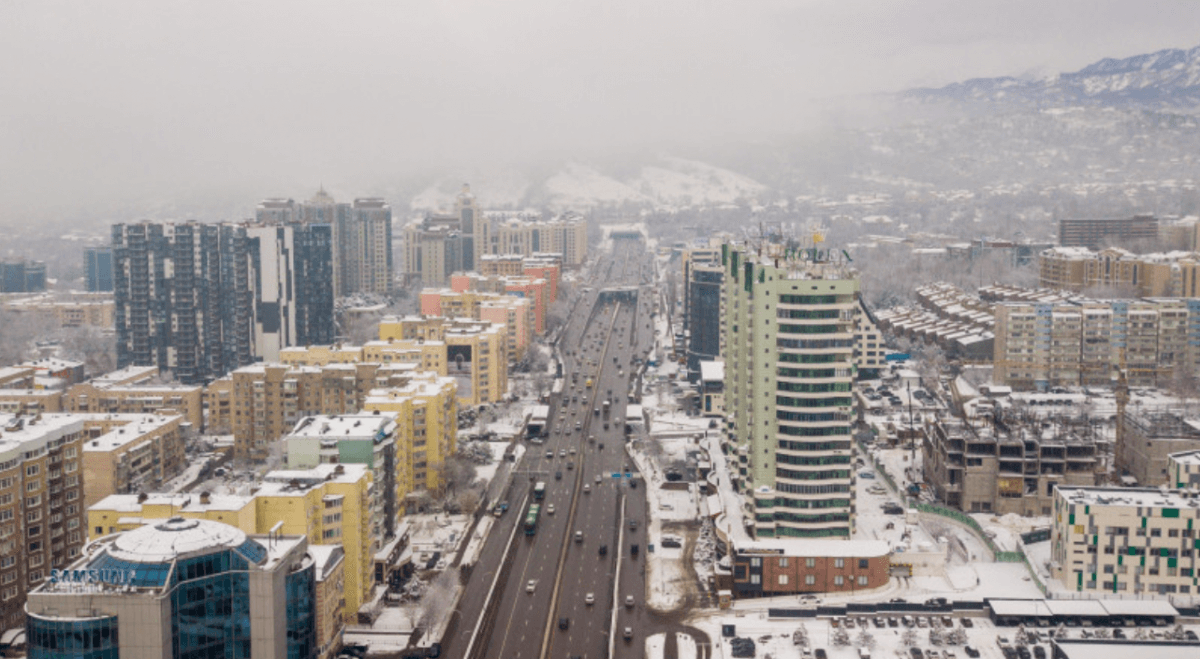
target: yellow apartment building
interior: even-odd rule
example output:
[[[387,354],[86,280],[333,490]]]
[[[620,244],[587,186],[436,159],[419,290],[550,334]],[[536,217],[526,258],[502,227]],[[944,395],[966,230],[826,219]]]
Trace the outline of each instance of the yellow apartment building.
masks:
[[[422,378],[415,378],[403,387],[377,390],[371,392],[364,402],[364,412],[380,411],[394,415],[396,419],[396,478],[401,502],[413,492],[423,489],[437,493],[444,485],[441,466],[447,458],[456,452],[457,424],[457,385],[454,379],[428,373]]]

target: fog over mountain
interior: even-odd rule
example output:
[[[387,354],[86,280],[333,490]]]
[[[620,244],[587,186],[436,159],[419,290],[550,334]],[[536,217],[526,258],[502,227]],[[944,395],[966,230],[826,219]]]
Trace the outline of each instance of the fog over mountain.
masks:
[[[400,209],[436,202],[438,189],[454,188],[466,177],[496,187],[496,205],[591,205],[599,198],[656,205],[685,205],[791,193],[816,175],[845,173],[856,146],[847,152],[839,130],[892,118],[881,94],[993,76],[1036,81],[1100,61],[1195,45],[1200,4],[1176,0],[1142,2],[886,0],[865,5],[829,0],[738,2],[695,0],[580,2],[521,0],[495,3],[466,0],[421,3],[266,0],[254,3],[129,1],[94,3],[51,1],[0,3],[0,169],[0,229],[96,227],[141,217],[194,217],[207,220],[244,218],[262,196],[306,196],[322,184],[340,198],[384,194]]]

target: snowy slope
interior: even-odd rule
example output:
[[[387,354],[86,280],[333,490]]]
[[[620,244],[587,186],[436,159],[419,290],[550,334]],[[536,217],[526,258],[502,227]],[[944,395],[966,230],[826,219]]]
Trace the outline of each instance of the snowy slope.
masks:
[[[689,206],[732,203],[743,200],[752,200],[767,190],[765,186],[747,177],[728,170],[701,162],[669,157],[664,159],[665,167],[647,166],[642,168],[638,179],[629,184],[660,205]]]
[[[607,176],[590,167],[577,163],[568,163],[564,170],[557,173],[547,179],[544,184],[544,203],[551,208],[588,208],[602,206],[614,206],[626,203],[645,204],[652,201],[634,189],[617,180]]]
[[[1036,80],[1022,80],[1009,77],[973,79],[936,89],[913,89],[901,95],[906,98],[921,101],[975,101],[1000,102],[1043,107],[1047,105],[1099,104],[1145,108],[1195,110],[1200,100],[1200,46],[1188,50],[1170,49],[1121,59],[1107,58],[1076,71]]]

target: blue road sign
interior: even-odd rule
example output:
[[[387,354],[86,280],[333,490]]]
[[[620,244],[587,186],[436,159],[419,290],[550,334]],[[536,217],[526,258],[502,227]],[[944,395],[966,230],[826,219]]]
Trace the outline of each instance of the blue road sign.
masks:
[[[612,473],[611,476],[612,478],[617,479],[621,478],[621,474],[619,473]]]

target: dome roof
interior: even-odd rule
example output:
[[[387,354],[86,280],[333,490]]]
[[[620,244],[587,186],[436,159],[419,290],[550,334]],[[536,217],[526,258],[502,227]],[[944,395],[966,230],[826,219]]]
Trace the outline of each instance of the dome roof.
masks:
[[[163,563],[189,555],[207,553],[214,550],[237,549],[247,542],[247,535],[238,528],[222,523],[208,520],[174,517],[157,524],[143,526],[122,534],[114,540],[107,552],[114,558],[137,563]]]

